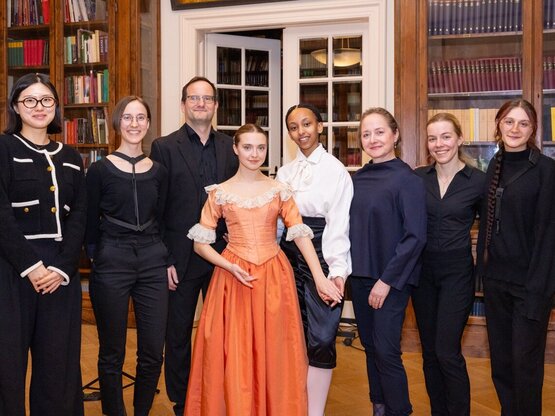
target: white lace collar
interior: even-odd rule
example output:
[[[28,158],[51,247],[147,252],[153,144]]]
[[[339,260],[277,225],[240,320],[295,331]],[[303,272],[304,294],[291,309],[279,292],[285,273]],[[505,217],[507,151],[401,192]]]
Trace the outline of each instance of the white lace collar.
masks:
[[[217,205],[232,204],[239,207],[248,209],[262,207],[270,202],[279,194],[281,200],[284,201],[288,200],[293,194],[292,190],[288,185],[278,182],[276,182],[275,186],[260,195],[250,198],[245,198],[228,192],[223,189],[220,184],[216,184],[205,187],[205,191],[209,193],[215,190],[215,201]]]

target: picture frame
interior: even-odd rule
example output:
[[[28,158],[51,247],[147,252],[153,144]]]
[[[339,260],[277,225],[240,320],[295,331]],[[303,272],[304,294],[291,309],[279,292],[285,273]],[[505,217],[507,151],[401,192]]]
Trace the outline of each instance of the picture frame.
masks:
[[[172,10],[178,10],[193,9],[202,8],[217,7],[230,6],[250,4],[261,4],[270,2],[285,1],[292,1],[290,0],[171,0]]]

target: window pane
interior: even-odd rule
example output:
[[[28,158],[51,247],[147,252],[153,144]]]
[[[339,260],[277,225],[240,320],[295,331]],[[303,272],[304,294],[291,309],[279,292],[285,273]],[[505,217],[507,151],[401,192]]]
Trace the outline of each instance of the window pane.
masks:
[[[245,63],[246,67],[245,82],[246,86],[256,86],[267,87],[269,78],[269,55],[268,51],[250,50],[245,50]]]
[[[304,84],[300,85],[300,102],[314,104],[320,112],[324,121],[328,121],[328,108],[327,104],[328,96],[328,83],[319,83],[317,84]]]
[[[250,91],[246,90],[246,123],[253,123],[263,127],[268,127],[268,119],[269,97],[269,92],[265,91]]]
[[[217,47],[217,57],[218,69],[217,82],[218,84],[237,85],[241,85],[241,49],[235,48]]]
[[[362,163],[361,150],[358,135],[358,127],[333,127],[333,155],[339,159],[345,166],[360,166]]]
[[[358,81],[356,82],[351,82],[333,83],[333,121],[345,122],[352,121],[359,121],[362,109],[361,100],[362,81]]]
[[[333,72],[334,76],[358,76],[362,75],[362,66],[361,62],[362,54],[362,36],[357,36],[355,37],[339,37],[333,39]]]
[[[300,78],[327,77],[328,48],[328,38],[317,38],[315,39],[304,39],[300,41]]]
[[[219,104],[217,114],[217,125],[234,126],[238,126],[242,125],[241,118],[241,90],[236,90],[226,89],[220,88],[218,93],[219,97]]]

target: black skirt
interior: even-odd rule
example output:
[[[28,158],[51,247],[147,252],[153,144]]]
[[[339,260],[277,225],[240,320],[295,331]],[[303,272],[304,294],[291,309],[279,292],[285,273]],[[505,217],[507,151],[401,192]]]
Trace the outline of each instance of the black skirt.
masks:
[[[286,241],[287,231],[286,229],[279,244],[287,256],[293,268],[306,341],[309,364],[314,367],[329,369],[336,367],[336,354],[335,341],[342,311],[342,303],[330,308],[319,296],[309,268],[304,258],[293,241]],[[303,217],[303,223],[310,227],[314,233],[313,244],[321,264],[324,274],[328,275],[329,269],[322,255],[322,236],[326,223],[324,218]]]

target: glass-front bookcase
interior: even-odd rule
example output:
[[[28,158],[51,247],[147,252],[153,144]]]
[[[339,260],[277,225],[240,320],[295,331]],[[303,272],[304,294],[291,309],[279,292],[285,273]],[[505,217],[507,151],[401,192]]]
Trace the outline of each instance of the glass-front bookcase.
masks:
[[[551,157],[555,158],[555,0],[544,0],[543,5],[543,81],[542,85],[543,91],[542,126],[543,126],[542,143],[542,149],[543,153]]]
[[[448,112],[454,114],[461,123],[466,151],[473,158],[480,169],[485,170],[497,148],[494,141],[495,115],[498,109],[505,101],[522,97],[523,46],[522,3],[518,1],[506,1],[428,0],[428,118],[439,112]]]

